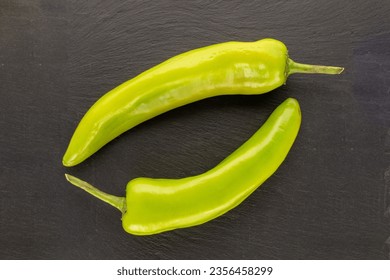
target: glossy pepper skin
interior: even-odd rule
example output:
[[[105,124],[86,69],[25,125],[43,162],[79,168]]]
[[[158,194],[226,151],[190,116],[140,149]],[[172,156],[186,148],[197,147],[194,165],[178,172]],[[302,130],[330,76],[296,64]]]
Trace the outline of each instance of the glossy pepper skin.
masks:
[[[234,152],[214,168],[200,175],[179,179],[162,179],[138,178],[130,181],[127,186],[126,193],[126,198],[114,196],[104,193],[85,182],[70,175],[65,176],[73,184],[85,190],[95,196],[119,209],[123,213],[122,224],[125,231],[135,235],[150,235],[170,230],[198,225],[218,217],[238,205],[276,171],[287,155],[299,131],[301,120],[301,115],[299,105],[295,99],[289,98],[277,107],[262,127],[248,140]]]
[[[268,92],[284,84],[291,73],[312,73],[339,74],[344,69],[339,67],[309,65],[296,63],[289,59],[286,46],[282,42],[272,39],[264,39],[254,42],[227,42],[197,49],[178,55],[156,66],[110,91],[95,103],[84,116],[74,133],[63,159],[63,165],[72,166],[79,164],[116,137],[133,127],[160,114],[183,105],[213,96],[233,94],[260,94]]]

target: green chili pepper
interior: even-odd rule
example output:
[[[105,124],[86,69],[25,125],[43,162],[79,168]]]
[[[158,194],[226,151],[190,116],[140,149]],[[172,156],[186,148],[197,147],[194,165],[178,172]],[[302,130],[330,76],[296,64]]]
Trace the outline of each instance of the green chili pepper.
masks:
[[[301,121],[301,117],[299,105],[295,99],[289,98],[277,107],[265,123],[256,133],[239,148],[214,168],[200,175],[179,179],[163,179],[137,178],[127,183],[126,198],[106,194],[87,183],[69,175],[65,175],[68,181],[120,210],[123,214],[122,219],[123,229],[129,233],[137,235],[146,235],[159,233],[165,231],[202,224],[223,214],[238,205],[276,171],[287,155],[298,133]]]
[[[344,68],[338,67],[311,65],[297,63],[288,58],[287,48],[282,42],[272,39],[264,39],[256,42],[227,42],[193,50],[174,57],[156,66],[110,91],[95,103],[85,115],[79,124],[71,140],[68,148],[63,158],[63,165],[68,166],[73,166],[83,161],[116,137],[135,126],[164,112],[183,105],[209,97],[225,94],[261,94],[272,90],[284,84],[291,73],[311,73],[338,74],[342,72]]]

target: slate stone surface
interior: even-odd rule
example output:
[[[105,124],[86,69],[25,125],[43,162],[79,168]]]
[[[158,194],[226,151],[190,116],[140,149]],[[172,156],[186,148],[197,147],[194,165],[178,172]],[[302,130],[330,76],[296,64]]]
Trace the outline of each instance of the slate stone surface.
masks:
[[[390,1],[319,1],[315,0],[297,1],[151,1],[1,0],[0,8],[0,259],[389,259],[390,240]],[[288,46],[291,57],[300,62],[345,66],[347,71],[341,76],[293,75],[285,86],[261,96],[223,96],[205,100],[176,109],[144,123],[124,134],[77,167],[67,168],[62,166],[61,159],[76,125],[89,107],[107,91],[171,56],[198,47],[232,40],[252,41],[266,37],[278,38]],[[140,176],[176,178],[198,174],[213,167],[238,147],[258,129],[275,107],[288,97],[296,97],[301,104],[303,121],[299,136],[288,157],[275,175],[238,207],[219,218],[203,225],[146,237],[130,236],[122,230],[119,212],[67,183],[64,178],[65,171],[90,182],[110,193],[123,195],[127,181]]]

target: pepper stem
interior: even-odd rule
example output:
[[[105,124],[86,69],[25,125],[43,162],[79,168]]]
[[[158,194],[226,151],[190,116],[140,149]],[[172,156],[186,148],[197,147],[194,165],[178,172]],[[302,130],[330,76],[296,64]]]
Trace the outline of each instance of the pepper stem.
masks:
[[[344,68],[342,67],[329,66],[317,65],[304,64],[295,62],[293,60],[289,59],[288,58],[287,64],[288,62],[287,75],[288,76],[295,73],[318,74],[339,74],[343,72]]]
[[[94,196],[99,199],[111,205],[116,208],[124,214],[126,211],[126,201],[125,197],[120,197],[109,194],[106,193],[100,190],[88,183],[68,174],[65,174],[66,179],[72,184],[80,188]]]

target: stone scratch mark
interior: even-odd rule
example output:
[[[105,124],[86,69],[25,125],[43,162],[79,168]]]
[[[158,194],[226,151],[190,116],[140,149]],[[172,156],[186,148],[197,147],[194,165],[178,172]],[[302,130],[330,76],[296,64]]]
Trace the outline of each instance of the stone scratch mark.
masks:
[[[385,206],[384,216],[389,219],[390,219],[390,166],[385,170],[384,175],[385,190],[384,199],[384,208]],[[389,260],[390,258],[390,236],[386,239],[385,244],[386,248],[387,246],[387,255]]]
[[[390,258],[390,237],[388,237],[385,242],[385,246],[387,247],[387,256],[389,260]]]
[[[384,197],[384,201],[385,213],[384,213],[386,218],[390,218],[390,166],[388,166],[384,173],[384,192],[385,190]],[[390,152],[390,129],[388,129],[387,132],[384,143],[384,153],[386,154]]]
[[[384,173],[384,192],[385,190],[384,197],[384,216],[388,219],[390,219],[390,166],[388,166]],[[388,129],[387,132],[385,139],[384,145],[385,149],[384,150],[385,156],[389,154],[390,150],[390,129]],[[390,259],[390,236],[386,239],[385,244],[388,259]]]
[[[390,166],[389,166],[384,173],[384,179],[385,185],[384,192],[385,190],[384,197],[384,202],[385,210],[384,214],[386,218],[390,218]]]

